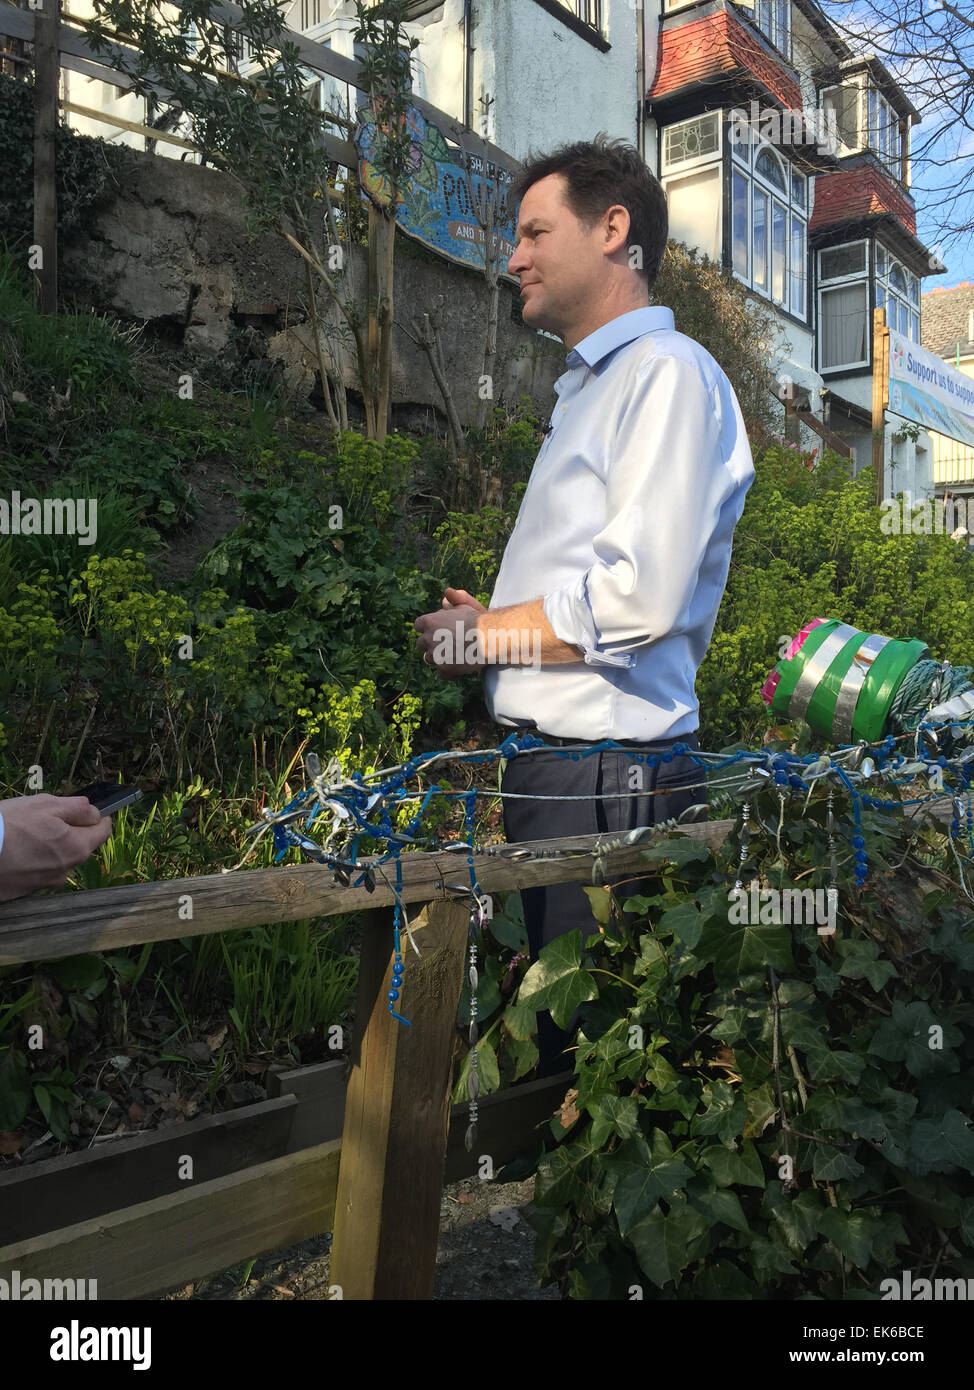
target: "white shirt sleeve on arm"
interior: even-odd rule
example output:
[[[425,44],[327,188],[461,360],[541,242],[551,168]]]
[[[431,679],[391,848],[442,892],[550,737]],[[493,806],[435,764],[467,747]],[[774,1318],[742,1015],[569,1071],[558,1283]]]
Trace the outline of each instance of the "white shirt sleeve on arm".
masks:
[[[606,524],[592,541],[599,560],[575,580],[545,595],[544,613],[557,637],[582,649],[586,664],[630,667],[636,659],[627,649],[648,645],[672,631],[687,612],[695,590],[700,566],[718,522],[721,508],[738,483],[722,457],[719,405],[696,365],[678,356],[652,358],[638,369],[632,395],[613,434],[606,497]]]

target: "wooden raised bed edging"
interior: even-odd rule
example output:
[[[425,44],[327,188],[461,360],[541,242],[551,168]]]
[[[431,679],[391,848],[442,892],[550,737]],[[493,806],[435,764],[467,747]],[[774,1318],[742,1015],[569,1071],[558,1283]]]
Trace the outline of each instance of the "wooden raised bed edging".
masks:
[[[0,1254],[0,1278],[10,1280],[15,1269],[23,1279],[97,1279],[98,1300],[152,1298],[197,1279],[218,1273],[261,1252],[273,1252],[325,1232],[332,1226],[341,1144],[332,1141],[146,1202],[6,1247]]]
[[[111,1293],[118,1275],[115,1244],[90,1242],[91,1230],[110,1230],[117,1242],[133,1229],[125,1217],[164,1211],[172,1196],[187,1194],[185,1181],[160,1194],[149,1191],[159,1165],[155,1159],[145,1160],[146,1141],[198,1151],[187,1133],[195,1121],[162,1131],[119,1142],[117,1150],[69,1155],[11,1171],[0,1185],[0,1199],[7,1242],[0,1250],[0,1278],[9,1282],[15,1268],[25,1277],[82,1277],[98,1280],[99,1297],[157,1297],[182,1284],[220,1272],[206,1246],[214,1227],[223,1243],[222,1216],[211,1208],[211,1194],[223,1191],[217,1177],[195,1183],[190,1192],[198,1199],[193,1220],[198,1223],[198,1244],[184,1243],[172,1255],[178,1271],[175,1279],[165,1282],[167,1265],[124,1295]],[[572,1077],[568,1072],[494,1093],[481,1101],[479,1149],[490,1152],[497,1164],[505,1163],[537,1139],[536,1129],[556,1112]],[[328,1222],[314,1230],[287,1204],[286,1187],[279,1187],[280,1225],[264,1217],[259,1228],[261,1247],[242,1244],[232,1250],[228,1265],[283,1249],[293,1236],[295,1222],[304,1223],[302,1240],[330,1230],[333,1207],[315,1208],[329,1213]],[[260,1171],[274,1185],[289,1169],[278,1161],[315,1150],[329,1156],[324,1172],[325,1197],[333,1203],[337,1187],[337,1161],[331,1178],[335,1139],[280,1153],[257,1165],[249,1163],[221,1176],[243,1182]],[[343,1063],[326,1063],[298,1070],[307,1074],[303,1097],[288,1095],[278,1115],[292,1119],[302,1111],[330,1110],[316,1103],[334,1089],[331,1073]],[[445,1179],[449,1183],[477,1173],[476,1162],[463,1146],[468,1114],[465,1105],[452,1106]],[[265,1118],[272,1100],[207,1120],[253,1126],[260,1144],[267,1144],[278,1126],[275,1117]],[[56,1224],[42,1224],[44,1207],[61,1214]],[[312,1073],[318,1073],[318,1092],[312,1089]],[[37,1182],[38,1188],[23,1188],[24,1182]],[[71,1211],[72,1192],[79,1204]]]
[[[179,1156],[188,1152],[193,1156],[197,1182],[244,1171],[253,1165],[341,1138],[345,1100],[344,1061],[334,1061],[271,1073],[266,1101],[152,1131],[126,1136],[91,1149],[23,1165],[8,1164],[0,1170],[0,1277],[4,1277],[5,1246],[183,1190],[186,1182],[178,1177]],[[560,1076],[521,1083],[486,1096],[480,1101],[480,1146],[502,1165],[532,1142],[535,1129],[556,1112],[573,1075],[567,1071]],[[465,1151],[463,1140],[467,1122],[467,1105],[452,1105],[444,1179],[448,1184],[476,1174],[476,1158]]]

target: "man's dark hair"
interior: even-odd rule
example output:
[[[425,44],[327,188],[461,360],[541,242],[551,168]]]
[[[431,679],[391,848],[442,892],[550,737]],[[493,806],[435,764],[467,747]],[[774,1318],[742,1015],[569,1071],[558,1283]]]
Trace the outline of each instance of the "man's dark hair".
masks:
[[[633,146],[622,139],[610,139],[601,131],[591,142],[579,142],[561,146],[548,155],[531,155],[520,173],[516,175],[509,193],[509,203],[516,206],[533,184],[552,174],[562,174],[566,180],[564,196],[573,213],[588,227],[594,226],[610,206],[620,204],[631,214],[627,246],[640,246],[642,256],[642,270],[650,289],[656,279],[665,249],[668,231],[668,215],[663,189]]]

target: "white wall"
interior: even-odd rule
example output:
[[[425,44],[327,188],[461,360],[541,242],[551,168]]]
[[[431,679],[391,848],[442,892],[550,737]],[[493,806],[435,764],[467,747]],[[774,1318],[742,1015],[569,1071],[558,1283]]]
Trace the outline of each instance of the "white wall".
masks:
[[[612,48],[605,54],[531,0],[474,0],[475,32],[474,100],[486,89],[495,100],[486,137],[522,161],[531,150],[546,153],[559,144],[591,139],[600,129],[637,144],[637,80],[636,12],[631,0],[605,0],[605,31]]]
[[[61,72],[61,96],[63,101],[83,106],[141,124],[145,122],[145,100],[127,93],[119,99],[116,87],[62,67]],[[67,124],[80,133],[103,139],[112,143],[128,145],[141,150],[145,149],[145,138],[104,121],[65,111]],[[94,7],[90,0],[73,0],[69,11],[77,19],[86,20],[94,17]],[[165,152],[178,156],[182,151],[174,145],[168,145]]]

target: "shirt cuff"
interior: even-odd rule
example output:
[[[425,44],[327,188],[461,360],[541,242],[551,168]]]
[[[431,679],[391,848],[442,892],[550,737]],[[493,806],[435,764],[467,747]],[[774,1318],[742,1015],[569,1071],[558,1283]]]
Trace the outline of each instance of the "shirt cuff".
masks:
[[[635,664],[636,657],[631,653],[610,654],[599,649],[599,638],[587,594],[586,575],[582,574],[574,583],[551,592],[543,599],[543,612],[556,636],[565,643],[582,649],[584,662],[589,665],[629,668]]]

